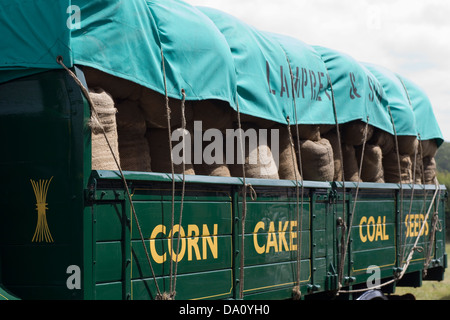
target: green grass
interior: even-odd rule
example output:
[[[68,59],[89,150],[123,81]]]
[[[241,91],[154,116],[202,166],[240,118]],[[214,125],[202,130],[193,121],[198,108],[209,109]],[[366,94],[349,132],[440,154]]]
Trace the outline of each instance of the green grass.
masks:
[[[444,280],[440,282],[434,281],[423,281],[421,287],[417,288],[401,287],[396,289],[395,295],[402,295],[407,293],[411,293],[415,296],[417,300],[450,300],[450,270],[446,269]],[[446,247],[447,256],[450,256],[450,244],[448,243]]]

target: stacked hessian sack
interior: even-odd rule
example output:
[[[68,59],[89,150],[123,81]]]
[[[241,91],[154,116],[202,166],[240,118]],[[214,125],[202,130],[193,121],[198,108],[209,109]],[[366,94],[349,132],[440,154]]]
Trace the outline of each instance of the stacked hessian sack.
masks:
[[[326,181],[358,181],[360,166],[362,164],[360,181],[367,182],[418,183],[434,184],[437,146],[435,140],[420,141],[414,136],[398,136],[396,141],[393,135],[360,121],[353,121],[339,125],[341,142],[339,147],[336,125],[294,125],[288,126],[243,114],[240,115],[244,150],[244,167],[238,160],[239,136],[237,114],[226,102],[216,100],[188,101],[169,99],[171,135],[179,137],[172,141],[172,150],[185,153],[184,173],[214,176],[242,177],[244,168],[246,177],[251,178]],[[134,83],[85,66],[84,71],[90,90],[90,95],[111,147],[123,170],[168,173],[172,172],[166,100],[164,96]],[[116,170],[117,166],[99,125],[93,117],[90,124],[92,129],[92,168],[96,170]],[[183,173],[183,164],[174,163],[174,173]],[[221,140],[219,144],[215,144],[216,150],[211,151],[211,144],[216,138]],[[184,149],[175,149],[173,145],[178,145],[184,138]],[[256,135],[256,144],[250,143],[252,133]],[[231,143],[234,157],[228,157]],[[198,135],[197,141],[201,146],[194,146],[194,138]],[[183,131],[183,118],[186,126]],[[261,129],[267,130],[261,135]],[[277,130],[275,136],[271,130]],[[200,156],[193,153],[200,151]]]

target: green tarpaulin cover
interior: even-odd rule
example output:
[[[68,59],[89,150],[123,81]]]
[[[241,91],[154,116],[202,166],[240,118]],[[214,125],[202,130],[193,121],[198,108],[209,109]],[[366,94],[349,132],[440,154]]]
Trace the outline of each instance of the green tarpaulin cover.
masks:
[[[235,64],[240,112],[286,124],[288,115],[291,123],[295,123],[295,119],[300,123],[317,123],[322,120],[326,123],[335,123],[332,111],[331,100],[325,95],[328,84],[326,69],[319,56],[310,48],[298,40],[283,36],[260,31],[246,24],[230,15],[214,9],[206,8],[200,8],[216,25],[228,42]],[[295,115],[294,104],[298,109]]]
[[[422,140],[428,140],[435,139],[439,147],[442,144],[444,140],[440,129],[433,111],[431,103],[428,97],[421,88],[410,80],[398,75],[397,75],[402,82],[407,93],[412,106],[416,121],[415,123],[419,139]]]
[[[386,102],[384,98],[385,94],[381,85],[377,79],[362,65],[350,56],[341,52],[319,46],[314,46],[315,50],[321,55],[325,63],[332,82],[337,114],[339,123],[344,123],[356,120],[360,120],[392,134],[393,128]]]
[[[406,92],[399,78],[391,71],[383,67],[374,64],[364,63],[364,64],[379,81],[381,83],[386,94],[387,101],[391,111],[395,126],[396,134],[402,136],[417,136],[417,129],[415,123],[415,116]]]

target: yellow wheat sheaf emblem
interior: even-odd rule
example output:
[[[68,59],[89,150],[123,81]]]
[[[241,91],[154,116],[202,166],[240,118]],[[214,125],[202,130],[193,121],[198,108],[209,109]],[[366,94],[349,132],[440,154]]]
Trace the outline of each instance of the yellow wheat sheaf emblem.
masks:
[[[43,180],[35,181],[30,179],[34,192],[36,199],[37,222],[36,230],[32,239],[32,242],[54,242],[49,229],[47,222],[46,212],[48,204],[46,201],[47,194],[50,183],[53,178],[53,177],[47,180]]]

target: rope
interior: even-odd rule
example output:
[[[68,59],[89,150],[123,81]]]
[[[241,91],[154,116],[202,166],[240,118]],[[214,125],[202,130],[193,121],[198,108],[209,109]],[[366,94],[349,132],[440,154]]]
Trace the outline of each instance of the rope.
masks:
[[[185,102],[186,96],[185,91],[183,88],[181,91],[182,95],[181,110],[182,119],[183,141],[183,149],[184,155],[183,153],[182,172],[182,188],[181,197],[180,210],[179,225],[180,227],[178,231],[177,248],[177,258],[175,264],[175,269],[173,283],[173,289],[170,291],[173,292],[173,296],[175,296],[176,290],[176,282],[178,262],[179,261],[178,257],[180,250],[180,243],[181,233],[180,231],[182,222],[183,212],[184,201],[185,187],[185,149],[186,151],[185,144],[185,139],[184,134],[186,129],[185,106]],[[172,282],[171,285],[172,288]]]
[[[117,166],[120,173],[120,176],[123,182],[131,208],[133,216],[136,222],[137,227],[140,235],[141,242],[144,248],[148,264],[149,264],[157,292],[157,296],[161,296],[161,292],[158,285],[153,267],[151,261],[150,257],[147,250],[141,228],[138,220],[128,185],[116,155],[113,150],[103,126],[100,122],[98,114],[91,99],[88,91],[81,82],[78,78],[71,70],[67,68],[63,62],[62,56],[58,56],[56,60],[68,73],[73,79],[80,88],[83,94],[89,103],[90,109],[94,117],[102,131],[111,153]]]
[[[244,147],[243,149],[242,133],[241,122],[239,105],[237,95],[236,96],[237,115],[238,123],[239,139],[241,154],[243,158],[242,164],[243,184],[243,203],[241,223],[241,238],[240,251],[241,255],[240,264],[239,289],[239,298],[243,300],[244,282],[245,249],[244,243],[245,225],[247,206],[246,197],[247,199],[247,187],[249,187],[246,182],[245,166]],[[254,191],[253,187],[250,188],[255,192]]]
[[[431,230],[429,244],[427,248],[426,259],[425,258],[424,266],[423,275],[426,276],[428,272],[428,268],[430,261],[431,263],[432,251],[432,247],[434,244],[436,231],[442,231],[442,226],[438,216],[439,212],[438,213],[440,198],[440,191],[439,194],[436,206],[437,207],[433,214],[431,224]],[[436,188],[440,188],[439,185],[437,178],[436,177],[435,182]]]
[[[402,267],[402,271],[394,276],[394,278],[384,283],[374,287],[354,290],[340,290],[341,293],[359,293],[367,291],[373,289],[379,289],[383,287],[398,281],[402,279],[408,268],[413,257],[415,251],[422,252],[423,248],[417,245],[418,242],[424,230],[426,224],[426,220],[427,220],[437,195],[441,191],[438,185],[435,191],[431,202],[424,220],[421,226],[418,236],[417,236],[413,246],[410,251],[407,258]]]
[[[336,128],[337,133],[339,154],[341,165],[342,181],[343,193],[342,219],[338,219],[338,227],[342,228],[341,245],[342,249],[344,245],[344,236],[347,229],[345,221],[346,219],[346,209],[345,211],[346,203],[345,180],[344,162],[342,148],[342,141],[340,133],[339,120],[338,120],[336,104],[334,92],[332,82],[330,77],[328,74],[328,83],[330,87],[331,93],[331,97]],[[340,289],[341,283],[343,276],[343,264],[339,264],[338,277],[339,288],[336,293],[338,294]],[[341,256],[341,261],[343,261],[342,254]]]
[[[350,217],[350,223],[349,227],[344,229],[348,230],[347,234],[347,238],[341,252],[341,259],[340,263],[338,281],[340,287],[343,277],[343,272],[347,250],[349,244],[352,226],[353,226],[353,219],[356,208],[360,185],[361,180],[361,176],[364,158],[368,132],[369,120],[368,116],[364,132],[364,138],[360,162],[358,176],[358,180],[356,189],[355,198],[353,202],[353,206]]]
[[[299,130],[298,119],[295,96],[294,77],[290,61],[287,54],[283,49],[288,64],[290,73],[291,79],[292,96],[295,120],[296,131],[297,137],[297,146],[299,157],[298,161],[299,163],[299,171],[301,187],[301,200],[299,200],[300,196],[299,187],[299,180],[297,176],[297,172],[295,169],[296,164],[294,155],[295,151],[292,134],[290,126],[290,119],[287,115],[287,123],[290,142],[292,154],[292,159],[294,167],[295,178],[296,182],[296,202],[297,224],[299,232],[297,239],[297,250],[296,255],[297,263],[296,274],[297,282],[293,289],[293,298],[298,301],[301,297],[300,283],[301,273],[301,256],[302,236],[303,214],[304,209],[303,204],[304,189],[303,176],[302,160],[300,140],[300,134]]]
[[[161,53],[163,76],[165,96],[165,103],[167,123],[169,146],[170,151],[171,173],[172,184],[171,203],[171,230],[173,230],[174,224],[175,200],[175,173],[173,160],[172,155],[173,150],[172,141],[171,118],[171,111],[169,103],[169,99],[168,95],[165,65],[165,60],[163,50],[161,46]],[[160,297],[159,296],[159,300],[173,300],[176,294],[173,290],[173,259],[170,259],[170,269],[169,273],[170,283],[170,292]],[[170,241],[173,245],[173,232],[172,232]]]
[[[299,188],[299,180],[297,174],[297,170],[295,170],[295,166],[297,166],[294,155],[295,151],[292,134],[291,132],[289,116],[287,118],[287,125],[289,136],[289,140],[291,148],[292,156],[292,162],[294,166],[294,172],[296,184],[296,203],[297,221],[297,225],[299,225]],[[294,299],[298,301],[301,297],[300,284],[300,265],[301,261],[300,250],[301,241],[299,239],[297,242],[297,270],[296,274],[297,278],[297,282],[296,287],[295,285],[293,289]],[[300,233],[301,235],[301,228]]]

